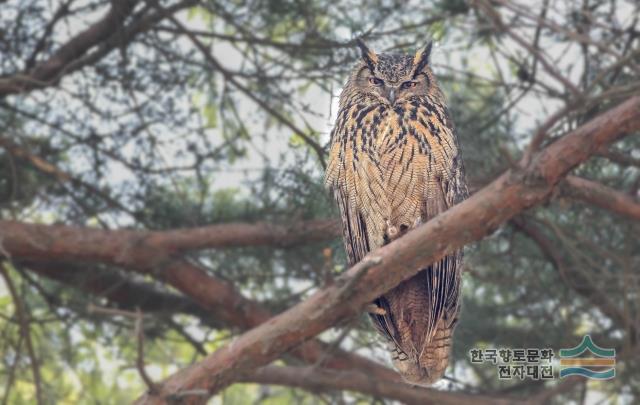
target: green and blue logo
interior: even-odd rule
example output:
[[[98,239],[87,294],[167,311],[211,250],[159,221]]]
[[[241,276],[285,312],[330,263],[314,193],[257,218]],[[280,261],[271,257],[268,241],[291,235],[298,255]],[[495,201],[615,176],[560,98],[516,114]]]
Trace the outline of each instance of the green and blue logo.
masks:
[[[560,377],[562,378],[574,375],[580,375],[588,378],[602,380],[610,379],[615,377],[615,349],[605,349],[598,346],[594,343],[589,335],[585,335],[579,345],[573,348],[560,350]],[[594,357],[579,357],[588,350]]]

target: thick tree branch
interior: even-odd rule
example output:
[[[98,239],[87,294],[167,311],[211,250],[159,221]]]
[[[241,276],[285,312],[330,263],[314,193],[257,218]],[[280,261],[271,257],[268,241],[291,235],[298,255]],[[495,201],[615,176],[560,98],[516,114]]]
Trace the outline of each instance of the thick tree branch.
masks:
[[[196,317],[204,324],[212,326],[221,326],[210,311],[207,311],[187,297],[159,289],[150,283],[132,280],[111,269],[104,269],[97,266],[80,265],[75,263],[50,263],[34,262],[32,263],[21,263],[24,268],[38,274],[66,285],[98,297],[104,297],[111,303],[122,309],[134,311],[138,308],[146,313],[163,313],[170,314],[179,313],[188,314]]]
[[[522,211],[546,200],[562,177],[604,145],[640,129],[640,96],[635,96],[618,106],[602,114],[535,154],[524,168],[512,168],[463,203],[453,207],[422,226],[390,244],[374,251],[336,280],[335,284],[317,292],[308,299],[246,333],[198,363],[184,369],[166,379],[160,386],[160,395],[146,395],[140,398],[138,403],[153,404],[169,403],[172,397],[184,390],[204,389],[212,395],[237,380],[239,376],[256,367],[267,364],[282,354],[326,329],[358,314],[371,301],[426,266],[470,242],[480,239],[495,230],[499,225]],[[183,403],[203,403],[203,397],[182,398]],[[370,265],[372,258],[382,260],[382,265]],[[343,294],[343,285],[350,285],[349,294]]]
[[[264,224],[228,224],[183,230],[151,232],[123,230],[114,231],[55,225],[51,226],[19,223],[15,221],[0,221],[0,252],[4,252],[16,261],[27,261],[32,265],[39,262],[45,264],[57,261],[93,263],[98,262],[145,274],[150,274],[168,283],[185,294],[210,313],[217,321],[242,330],[254,327],[270,319],[274,315],[263,306],[242,296],[232,284],[212,277],[204,269],[178,257],[172,253],[192,248],[261,245],[280,246],[303,241],[307,236],[313,240],[320,240],[334,237],[337,232],[335,221],[316,221],[304,222],[292,227],[276,227]],[[368,370],[371,374],[383,379],[398,380],[398,375],[390,369],[357,355],[334,349],[324,364],[329,367],[343,369],[359,368]],[[328,345],[318,341],[310,341],[298,347],[292,354],[306,362],[313,363],[326,356]]]
[[[0,222],[0,239],[12,256],[36,260],[61,261],[82,261],[120,264],[135,261],[135,257],[150,259],[154,262],[159,262],[175,256],[179,253],[192,250],[255,246],[289,247],[334,239],[340,234],[339,226],[337,220],[316,220],[304,221],[288,225],[275,225],[267,223],[230,223],[163,231],[117,230],[104,230],[71,226],[28,224],[9,220]]]

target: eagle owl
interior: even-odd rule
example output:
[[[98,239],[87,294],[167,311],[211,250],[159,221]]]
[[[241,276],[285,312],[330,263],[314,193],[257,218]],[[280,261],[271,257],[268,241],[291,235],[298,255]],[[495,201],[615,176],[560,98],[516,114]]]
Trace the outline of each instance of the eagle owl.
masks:
[[[363,60],[353,69],[340,97],[340,106],[336,122],[331,134],[330,155],[324,183],[332,192],[341,212],[344,242],[350,266],[356,263],[370,251],[392,241],[467,197],[462,159],[453,125],[442,93],[429,66],[431,42],[414,55],[375,53],[358,40]],[[388,339],[392,359],[395,366],[407,381],[415,384],[429,385],[441,378],[447,366],[453,332],[459,313],[462,251],[457,251],[434,263],[374,301],[370,315],[377,330]]]

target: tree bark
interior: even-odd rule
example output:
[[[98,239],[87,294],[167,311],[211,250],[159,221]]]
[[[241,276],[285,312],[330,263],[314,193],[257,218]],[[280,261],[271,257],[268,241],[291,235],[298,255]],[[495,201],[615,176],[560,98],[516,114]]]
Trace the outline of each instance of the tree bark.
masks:
[[[637,199],[596,182],[575,176],[567,176],[566,180],[562,181],[563,190],[568,196],[602,208],[609,211],[640,221],[640,203]]]

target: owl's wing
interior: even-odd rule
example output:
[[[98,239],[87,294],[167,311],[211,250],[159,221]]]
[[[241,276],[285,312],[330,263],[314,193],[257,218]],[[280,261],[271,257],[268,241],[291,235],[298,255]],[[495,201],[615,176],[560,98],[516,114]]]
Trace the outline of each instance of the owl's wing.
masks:
[[[349,265],[353,265],[360,261],[370,250],[368,238],[367,227],[362,214],[349,199],[344,186],[338,185],[333,190],[335,199],[340,210],[343,229],[343,239],[348,260]]]
[[[358,114],[341,112],[331,135],[331,145],[325,179],[325,186],[332,191],[341,215],[344,243],[349,265],[353,265],[360,261],[369,251],[381,245],[383,231],[381,221],[382,211],[385,204],[384,188],[379,168],[373,154],[365,152],[362,141],[365,137],[364,132],[371,131],[371,118],[363,119]],[[370,115],[374,115],[375,111],[370,109]]]
[[[450,133],[456,152],[452,158],[448,170],[448,176],[446,184],[444,184],[443,191],[447,202],[448,208],[459,203],[468,198],[469,195],[465,177],[465,171],[460,147],[457,136],[457,132],[449,113],[448,108],[443,107],[444,120],[444,124],[443,128]]]
[[[429,331],[434,331],[439,320],[444,316],[445,325],[449,327],[456,321],[459,307],[459,295],[462,261],[462,249],[446,256],[426,269],[427,274],[426,281],[426,291],[431,294],[430,300],[431,304],[429,320]],[[466,198],[467,191],[459,156],[451,160],[452,165],[448,168],[449,174],[443,176],[437,182],[436,192],[438,202],[427,201],[425,214],[429,219],[435,216]]]
[[[446,138],[450,144],[447,157],[441,160],[445,163],[441,168],[441,173],[436,177],[434,186],[430,192],[430,197],[425,199],[424,209],[422,215],[428,220],[467,198],[468,194],[465,178],[463,162],[455,128],[446,107],[442,107],[441,116],[436,127],[440,134],[440,138]],[[434,331],[440,318],[444,317],[445,324],[448,328],[456,321],[459,307],[459,295],[462,261],[462,249],[448,255],[428,268],[426,280],[427,286],[426,290],[431,293],[430,302],[429,330]]]

